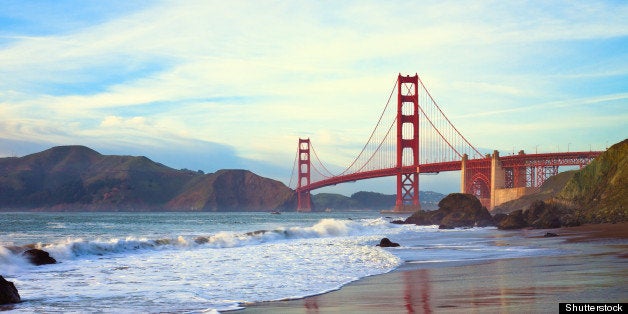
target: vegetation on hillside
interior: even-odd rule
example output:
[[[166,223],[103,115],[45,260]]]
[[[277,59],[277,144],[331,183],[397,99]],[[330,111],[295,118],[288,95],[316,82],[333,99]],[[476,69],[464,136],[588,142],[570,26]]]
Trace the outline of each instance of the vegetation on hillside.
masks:
[[[564,188],[556,195],[555,201],[569,205],[574,208],[574,214],[580,222],[585,223],[619,222],[628,220],[628,139],[614,145],[584,168],[574,174],[572,178],[566,183]]]

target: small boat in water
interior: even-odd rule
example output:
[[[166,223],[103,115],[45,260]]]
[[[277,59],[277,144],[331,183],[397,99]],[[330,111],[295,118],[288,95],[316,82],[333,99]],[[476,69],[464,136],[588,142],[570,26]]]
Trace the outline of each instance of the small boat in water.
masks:
[[[271,211],[270,214],[282,214],[278,211]]]

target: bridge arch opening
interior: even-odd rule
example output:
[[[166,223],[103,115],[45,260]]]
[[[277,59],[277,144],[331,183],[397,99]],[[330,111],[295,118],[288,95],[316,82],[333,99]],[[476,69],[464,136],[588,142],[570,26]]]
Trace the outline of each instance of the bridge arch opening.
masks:
[[[413,166],[414,164],[414,152],[413,148],[409,147],[405,147],[402,152],[402,166]]]
[[[471,191],[469,191],[481,201],[484,199],[490,199],[490,192],[489,181],[487,177],[482,174],[477,174],[472,178]]]
[[[414,107],[414,103],[412,102],[403,102],[401,105],[401,110],[403,115],[407,116],[411,116],[415,114]]]
[[[413,140],[415,135],[414,134],[414,124],[412,123],[403,123],[402,130],[402,139],[405,140]]]

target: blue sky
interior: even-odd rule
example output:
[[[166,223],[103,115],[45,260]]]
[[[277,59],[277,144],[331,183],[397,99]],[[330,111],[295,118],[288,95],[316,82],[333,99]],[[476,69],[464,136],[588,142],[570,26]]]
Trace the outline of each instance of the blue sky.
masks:
[[[0,156],[20,156],[58,145],[81,144],[105,154],[144,155],[167,166],[212,172],[222,168],[244,168],[288,183],[298,137],[311,137],[321,159],[333,166],[347,165],[353,156],[335,153],[365,144],[398,73],[418,74],[453,123],[476,147],[505,154],[515,151],[600,150],[628,136],[628,3],[622,1],[173,1],[1,1],[0,16]],[[458,190],[455,174],[421,177],[421,189],[448,192]],[[349,193],[362,189],[393,193],[395,188],[391,179],[337,186],[326,191]]]

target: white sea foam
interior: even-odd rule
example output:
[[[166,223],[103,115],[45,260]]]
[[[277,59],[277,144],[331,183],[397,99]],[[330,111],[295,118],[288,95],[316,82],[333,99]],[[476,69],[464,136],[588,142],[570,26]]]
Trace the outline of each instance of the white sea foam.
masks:
[[[25,258],[3,246],[0,246],[0,275],[8,275],[14,273],[20,269],[30,266],[28,262]]]

